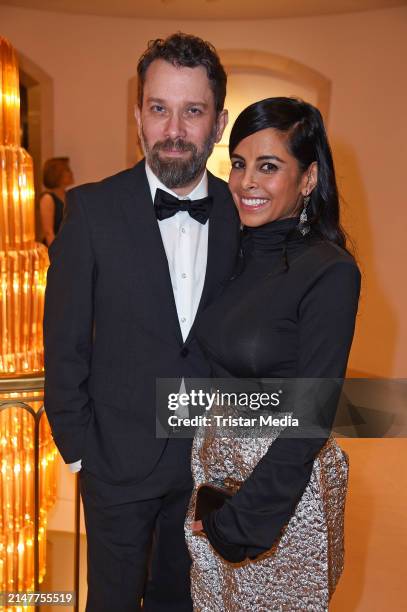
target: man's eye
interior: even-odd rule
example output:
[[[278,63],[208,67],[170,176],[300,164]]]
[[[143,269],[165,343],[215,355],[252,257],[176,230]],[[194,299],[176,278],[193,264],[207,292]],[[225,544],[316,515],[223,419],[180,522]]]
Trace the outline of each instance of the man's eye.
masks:
[[[151,109],[153,112],[157,112],[159,113],[164,111],[165,110],[163,106],[156,104],[152,106]]]
[[[201,115],[202,113],[201,109],[196,107],[192,107],[188,109],[189,114],[196,115],[194,116]]]
[[[274,164],[270,162],[266,162],[268,163],[263,164],[260,169],[263,171],[268,172],[273,172],[276,170],[278,170],[278,167]]]

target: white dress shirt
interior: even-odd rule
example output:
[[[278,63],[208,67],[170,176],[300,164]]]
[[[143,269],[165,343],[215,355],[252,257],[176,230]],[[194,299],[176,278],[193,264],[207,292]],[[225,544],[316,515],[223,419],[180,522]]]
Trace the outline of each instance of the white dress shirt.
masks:
[[[208,236],[209,220],[203,225],[191,217],[187,211],[180,211],[171,217],[157,222],[159,227],[167,259],[178,317],[183,340],[185,341],[193,324],[201,297],[205,278],[208,248]],[[188,195],[179,196],[160,181],[146,162],[146,173],[153,203],[157,187],[180,199],[200,199],[208,196],[208,183],[207,172],[205,171],[200,182]],[[78,472],[81,468],[81,460],[68,465],[71,472]],[[180,392],[185,389],[183,380],[182,382]]]
[[[206,270],[208,243],[208,230],[209,222],[202,224],[192,218],[187,211],[180,211],[171,217],[158,222],[164,247],[166,253],[178,316],[183,339],[185,342],[194,321],[202,293]],[[161,189],[180,199],[200,199],[208,196],[208,182],[206,170],[198,185],[186,196],[179,196],[160,182],[146,163],[146,172],[153,202],[157,188]]]

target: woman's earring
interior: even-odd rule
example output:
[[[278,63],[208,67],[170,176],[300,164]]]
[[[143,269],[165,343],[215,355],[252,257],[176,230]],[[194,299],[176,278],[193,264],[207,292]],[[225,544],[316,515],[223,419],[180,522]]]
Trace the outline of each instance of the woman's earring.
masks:
[[[309,223],[308,225],[307,207],[309,203],[310,199],[310,195],[307,194],[304,198],[303,201],[303,206],[304,206],[300,216],[300,222],[298,226],[299,231],[301,232],[304,237],[310,230]]]

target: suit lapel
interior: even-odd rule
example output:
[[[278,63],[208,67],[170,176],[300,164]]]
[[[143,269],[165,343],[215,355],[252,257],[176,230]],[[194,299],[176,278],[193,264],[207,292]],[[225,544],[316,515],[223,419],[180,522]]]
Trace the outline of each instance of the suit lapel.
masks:
[[[239,236],[239,223],[237,219],[237,214],[231,201],[231,195],[218,180],[208,171],[208,194],[213,196],[214,202],[209,220],[207,265],[204,285],[196,316],[186,342],[190,341],[194,331],[195,323],[200,313],[211,301],[231,274],[236,260]]]
[[[157,308],[160,312],[160,318],[165,328],[165,333],[169,332],[179,344],[183,343],[176,307],[167,259],[158,224],[145,171],[145,164],[144,159],[129,171],[128,180],[120,199],[120,205],[124,214],[128,237],[132,248],[134,260],[134,266],[140,266],[140,271],[144,276],[146,285],[151,291],[151,309]]]

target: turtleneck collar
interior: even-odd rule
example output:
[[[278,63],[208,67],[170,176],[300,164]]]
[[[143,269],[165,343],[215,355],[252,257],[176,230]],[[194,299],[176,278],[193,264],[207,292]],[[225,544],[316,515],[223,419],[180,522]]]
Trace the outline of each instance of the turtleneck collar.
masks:
[[[242,244],[244,252],[248,254],[267,253],[284,250],[291,246],[303,242],[304,238],[300,231],[297,228],[299,221],[298,216],[289,218],[278,220],[256,227],[250,227],[244,226],[243,231],[243,242]]]

